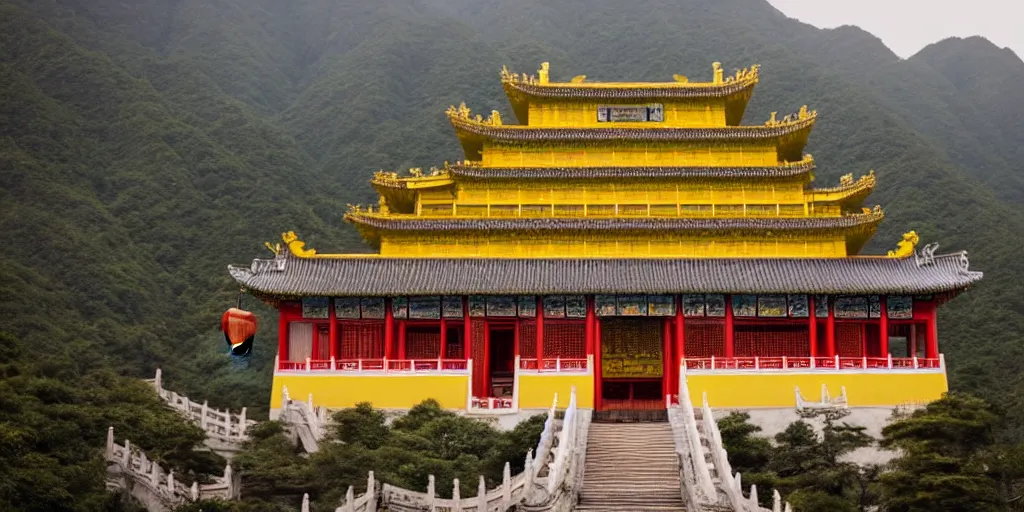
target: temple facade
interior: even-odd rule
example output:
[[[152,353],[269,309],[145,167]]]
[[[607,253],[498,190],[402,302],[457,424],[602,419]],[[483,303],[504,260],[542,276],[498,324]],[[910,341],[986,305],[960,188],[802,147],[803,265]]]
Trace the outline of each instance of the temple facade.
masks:
[[[566,397],[575,386],[579,405],[599,412],[662,409],[672,402],[684,372],[694,401],[707,391],[714,408],[793,407],[800,399],[798,389],[844,394],[849,406],[880,407],[936,399],[948,388],[936,321],[939,307],[983,277],[969,268],[966,252],[936,255],[936,243],[918,248],[918,234],[909,231],[886,256],[859,254],[885,215],[880,206],[863,207],[876,182],[873,171],[826,187],[814,187],[815,161],[802,151],[818,115],[805,107],[758,125],[741,125],[745,107],[759,78],[757,65],[726,77],[717,62],[710,82],[692,82],[681,74],[664,83],[588,82],[585,75],[554,83],[545,62],[535,76],[500,72],[516,123],[505,122],[497,111],[475,116],[464,104],[446,111],[465,158],[436,168],[376,173],[371,182],[380,197],[377,205],[351,208],[346,217],[378,254],[324,254],[308,248],[290,231],[279,244],[268,244],[274,255],[228,270],[244,290],[277,307],[280,315],[272,408],[278,409],[283,386],[300,398],[312,393],[318,405],[344,408],[366,400],[381,408],[406,409],[429,397],[446,407],[484,414],[502,414],[549,407],[553,392]]]

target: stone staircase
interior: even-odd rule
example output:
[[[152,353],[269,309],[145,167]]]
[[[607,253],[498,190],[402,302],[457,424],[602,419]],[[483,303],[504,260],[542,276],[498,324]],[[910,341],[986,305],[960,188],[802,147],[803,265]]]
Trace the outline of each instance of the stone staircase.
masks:
[[[671,425],[666,422],[646,423],[591,423],[589,430],[583,484],[575,510],[582,512],[601,512],[685,511],[680,489],[679,466]]]

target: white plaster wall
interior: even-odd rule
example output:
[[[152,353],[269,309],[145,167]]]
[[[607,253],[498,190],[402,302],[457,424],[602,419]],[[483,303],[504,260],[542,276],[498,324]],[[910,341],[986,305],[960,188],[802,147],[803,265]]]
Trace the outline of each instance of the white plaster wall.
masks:
[[[760,435],[770,438],[783,431],[792,423],[802,419],[793,406],[789,408],[772,408],[734,409],[717,408],[713,410],[716,419],[720,419],[735,411],[745,412],[750,415],[750,422],[762,429]],[[845,422],[855,426],[866,427],[865,433],[876,439],[881,439],[881,431],[892,419],[893,408],[885,407],[851,407],[849,415],[841,419],[840,423]],[[897,453],[873,446],[858,449],[848,455],[843,459],[860,464],[884,464],[893,458]],[[820,418],[803,419],[820,433],[825,423]]]

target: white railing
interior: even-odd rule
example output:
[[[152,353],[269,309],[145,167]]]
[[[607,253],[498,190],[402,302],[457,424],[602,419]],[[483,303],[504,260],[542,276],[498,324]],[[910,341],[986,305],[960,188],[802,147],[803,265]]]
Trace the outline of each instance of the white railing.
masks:
[[[833,399],[830,394],[826,385],[822,383],[821,388],[821,398],[819,402],[807,401],[802,397],[799,387],[795,387],[796,411],[802,411],[806,409],[827,409],[844,408],[848,407],[848,400],[845,386],[841,386],[841,392],[839,397]]]
[[[228,410],[220,410],[209,407],[206,401],[199,403],[175,392],[162,387],[162,370],[158,368],[155,374],[155,378],[147,381],[152,383],[158,395],[171,407],[200,426],[206,433],[208,437],[232,443],[239,443],[247,440],[246,429],[257,422],[246,418],[246,408],[242,408],[241,412],[237,414],[233,413]]]
[[[286,386],[282,390],[282,408],[279,418],[289,429],[293,436],[297,437],[303,448],[308,453],[314,453],[318,451],[319,443],[326,437],[326,427],[329,420],[328,412],[326,407],[314,405],[312,394],[308,395],[307,401],[303,402],[292,400]]]
[[[166,471],[135,447],[126,439],[123,445],[114,444],[114,428],[109,426],[106,441],[105,459],[108,464],[107,482],[109,486],[129,489],[132,494],[145,503],[155,500],[170,510],[185,503],[206,499],[232,500],[238,497],[240,489],[238,476],[233,473],[230,463],[225,467],[223,475],[210,484],[199,484],[195,481],[189,486],[175,480],[174,471]]]
[[[695,492],[697,499],[701,499],[708,503],[715,501],[717,494],[705,457],[698,429],[686,378],[685,372],[681,367],[679,389],[679,411],[682,421],[681,427],[683,438],[682,447],[683,453],[679,454],[685,462],[689,462],[688,469],[692,471],[693,477],[687,477],[684,483],[695,486]]]
[[[541,362],[541,373],[591,373],[594,363],[594,357],[590,355],[584,358],[544,358]],[[517,370],[529,372],[538,372],[537,358],[521,358],[517,356],[516,365]]]
[[[522,502],[530,492],[539,489],[550,495],[566,484],[567,478],[574,466],[572,461],[579,451],[576,441],[579,429],[587,427],[585,420],[581,420],[577,406],[576,393],[573,389],[559,430],[556,419],[557,393],[549,410],[535,453],[533,449],[525,455],[524,471],[512,477],[509,463],[505,464],[501,485],[488,491],[484,478],[480,477],[477,496],[462,498],[459,479],[454,479],[452,499],[437,498],[435,479],[433,475],[428,476],[427,492],[417,492],[387,484],[377,487],[372,471],[368,479],[367,492],[356,496],[352,487],[347,490],[345,501],[335,512],[368,512],[376,510],[378,503],[393,511],[438,510],[469,512],[504,512]],[[308,510],[308,498],[304,505]],[[555,448],[556,437],[559,443]]]

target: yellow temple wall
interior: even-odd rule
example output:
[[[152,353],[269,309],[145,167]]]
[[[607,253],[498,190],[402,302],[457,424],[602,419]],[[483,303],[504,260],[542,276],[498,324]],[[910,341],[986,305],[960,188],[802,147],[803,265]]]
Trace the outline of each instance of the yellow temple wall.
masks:
[[[531,103],[529,107],[529,125],[540,127],[631,127],[649,128],[653,126],[660,127],[726,127],[726,111],[724,99],[710,99],[702,102],[638,102],[616,103],[609,102],[595,103],[576,102],[554,103]],[[655,103],[663,105],[664,122],[598,122],[597,117],[598,106],[610,106],[614,105],[631,106],[649,105]]]
[[[469,377],[465,375],[326,375],[274,374],[270,408],[279,409],[282,405],[282,387],[287,386],[290,396],[297,400],[304,400],[312,393],[315,405],[331,408],[344,408],[351,407],[360,402],[371,402],[374,407],[390,409],[407,409],[427,399],[434,398],[445,409],[466,409]]]
[[[821,386],[825,385],[833,398],[838,397],[845,386],[850,407],[893,406],[909,402],[914,403],[934,401],[949,389],[945,371],[925,372],[919,370],[903,373],[890,370],[860,373],[840,372],[830,373],[819,370],[805,373],[754,373],[750,372],[727,374],[717,372],[705,374],[688,374],[687,378],[691,399],[694,406],[702,406],[702,393],[707,393],[710,406],[716,408],[794,407],[795,401],[795,388],[799,387],[804,400],[819,401]]]
[[[577,397],[577,406],[581,408],[594,408],[594,375],[571,375],[561,374],[547,375],[543,374],[519,374],[518,407],[522,409],[541,409],[550,407],[555,393],[558,394],[558,408],[564,408],[568,405],[571,389],[575,386]]]
[[[381,238],[381,252],[382,256],[423,257],[842,257],[846,256],[846,244],[844,234],[838,231],[819,235],[795,236],[738,236],[713,239],[670,233],[624,235],[620,232],[594,233],[553,233],[549,235],[528,235],[503,232],[466,234],[434,233],[382,233]]]
[[[485,142],[483,147],[481,164],[485,167],[533,167],[642,166],[774,166],[779,164],[778,148],[773,144],[709,144],[683,143],[673,144],[645,143],[583,147],[570,147],[555,145],[508,146]]]

